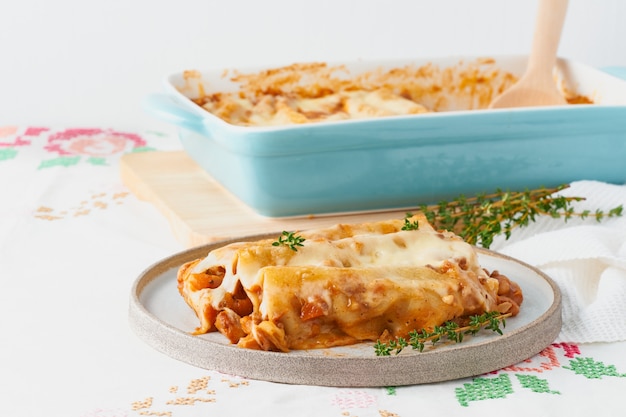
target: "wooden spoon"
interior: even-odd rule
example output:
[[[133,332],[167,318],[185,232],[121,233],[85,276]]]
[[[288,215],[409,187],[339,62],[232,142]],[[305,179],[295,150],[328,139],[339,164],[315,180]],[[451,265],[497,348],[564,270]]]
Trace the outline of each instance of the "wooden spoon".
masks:
[[[493,100],[489,107],[493,109],[515,107],[561,105],[567,104],[562,92],[558,90],[553,74],[553,70],[556,63],[557,51],[568,5],[568,0],[539,0],[535,31],[526,71],[522,77],[511,87]]]

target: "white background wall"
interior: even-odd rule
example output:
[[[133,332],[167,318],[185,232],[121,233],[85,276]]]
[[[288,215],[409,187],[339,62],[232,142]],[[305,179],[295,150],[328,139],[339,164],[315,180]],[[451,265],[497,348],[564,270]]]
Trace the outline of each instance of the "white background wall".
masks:
[[[361,59],[447,56],[452,55],[490,55],[527,53],[531,42],[537,0],[308,0],[169,0],[0,0],[0,125],[86,126],[111,127],[127,129],[165,128],[141,110],[141,99],[149,93],[160,91],[162,78],[174,71],[193,68],[202,69],[326,60],[331,61]],[[626,66],[626,0],[570,0],[570,5],[558,55],[594,66]]]

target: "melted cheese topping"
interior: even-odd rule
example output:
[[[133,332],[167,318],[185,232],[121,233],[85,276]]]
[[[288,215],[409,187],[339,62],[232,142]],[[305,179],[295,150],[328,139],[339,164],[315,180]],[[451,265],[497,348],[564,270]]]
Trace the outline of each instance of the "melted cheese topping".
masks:
[[[389,336],[405,336],[412,329],[431,328],[448,320],[489,311],[510,309],[514,299],[521,303],[521,292],[514,286],[519,295],[501,299],[499,280],[491,277],[480,267],[474,248],[454,234],[435,231],[422,216],[412,218],[420,224],[419,230],[402,230],[403,221],[397,220],[356,225],[339,225],[333,228],[303,232],[304,244],[296,252],[285,246],[273,246],[273,240],[236,243],[211,251],[205,259],[193,261],[179,270],[179,290],[201,321],[196,333],[218,330],[240,346],[282,351],[347,344]]]

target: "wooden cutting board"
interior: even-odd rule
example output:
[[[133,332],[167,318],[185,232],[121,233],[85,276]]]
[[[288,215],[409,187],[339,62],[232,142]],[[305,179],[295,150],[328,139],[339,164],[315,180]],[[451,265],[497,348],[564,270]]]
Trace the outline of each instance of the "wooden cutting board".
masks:
[[[354,214],[330,215],[281,218],[270,218],[259,215],[226,190],[203,170],[183,151],[157,151],[122,155],[120,166],[120,174],[123,182],[138,198],[154,205],[167,219],[176,238],[187,247],[193,247],[226,239],[258,234],[288,231],[294,231],[333,225],[339,223],[352,223],[404,217],[407,209],[394,211],[372,212]]]

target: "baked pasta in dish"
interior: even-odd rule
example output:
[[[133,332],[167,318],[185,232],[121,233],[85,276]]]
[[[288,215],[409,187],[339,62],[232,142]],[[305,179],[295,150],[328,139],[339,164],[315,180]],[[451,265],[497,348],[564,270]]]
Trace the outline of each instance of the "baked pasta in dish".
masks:
[[[517,314],[523,299],[521,289],[512,281],[496,272],[489,274],[480,267],[475,249],[453,233],[435,231],[422,215],[407,219],[357,224],[341,224],[330,228],[306,231],[298,234],[300,246],[289,247],[272,239],[231,244],[212,250],[205,258],[192,261],[180,266],[178,273],[178,290],[201,322],[194,334],[218,331],[239,347],[286,352],[290,350],[333,347],[366,341],[387,340],[400,336],[405,337],[411,330],[430,329],[451,320],[458,320],[489,311]],[[415,230],[403,230],[406,223],[420,226]]]
[[[408,65],[378,70],[352,75],[345,66],[332,66],[325,63],[302,63],[246,74],[238,72],[223,74],[239,87],[236,91],[223,91],[209,92],[205,89],[201,74],[191,70],[184,73],[186,85],[183,90],[195,93],[193,101],[206,110],[229,123],[244,126],[261,126],[286,125],[407,115],[456,110],[468,110],[486,108],[493,98],[515,83],[516,77],[497,68],[492,58],[483,58],[468,62],[460,62],[453,66],[441,68],[433,64],[419,66]]]
[[[461,60],[453,65],[441,66],[430,63],[419,65],[407,64],[380,68],[360,73],[352,73],[346,65],[330,65],[322,62],[300,63],[249,73],[230,70],[224,72],[222,77],[230,83],[220,91],[211,91],[216,80],[203,80],[203,75],[199,71],[189,70],[183,72],[184,83],[176,88],[205,110],[228,123],[241,126],[277,126],[413,115],[438,112],[487,109],[492,100],[517,82],[517,76],[498,67],[494,58],[485,57],[466,61]],[[592,100],[565,89],[562,81],[554,79],[566,100],[571,104],[593,104]]]

